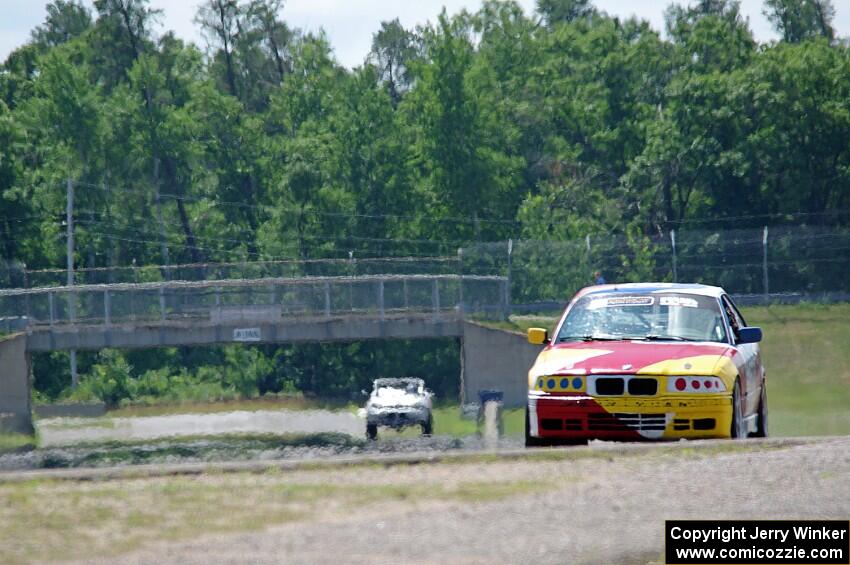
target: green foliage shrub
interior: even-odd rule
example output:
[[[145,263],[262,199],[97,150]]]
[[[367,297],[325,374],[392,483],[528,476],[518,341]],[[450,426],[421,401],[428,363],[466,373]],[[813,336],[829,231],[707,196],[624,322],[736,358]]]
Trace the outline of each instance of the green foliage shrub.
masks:
[[[69,395],[69,399],[82,401],[99,400],[111,407],[116,406],[123,400],[131,397],[134,387],[131,374],[132,368],[120,352],[113,350],[104,350],[98,356],[98,361],[92,366],[91,373],[82,378],[77,389]]]

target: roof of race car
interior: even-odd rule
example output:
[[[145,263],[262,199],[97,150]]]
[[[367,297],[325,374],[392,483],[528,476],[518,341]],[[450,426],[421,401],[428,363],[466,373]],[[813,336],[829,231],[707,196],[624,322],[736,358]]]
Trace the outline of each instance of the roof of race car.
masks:
[[[576,297],[592,294],[603,293],[638,293],[645,294],[659,292],[675,292],[685,294],[689,294],[706,296],[718,298],[726,292],[720,287],[698,284],[674,283],[627,283],[625,284],[609,284],[586,287],[579,292]]]

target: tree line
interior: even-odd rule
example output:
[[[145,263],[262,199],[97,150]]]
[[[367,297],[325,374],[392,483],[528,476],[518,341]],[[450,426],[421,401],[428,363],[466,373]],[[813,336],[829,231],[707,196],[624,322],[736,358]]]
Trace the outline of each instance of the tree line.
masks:
[[[763,9],[781,39],[759,44],[735,0],[698,0],[667,7],[664,33],[641,20],[616,18],[596,8],[590,0],[538,0],[534,14],[508,0],[486,0],[477,12],[441,13],[432,22],[407,30],[396,20],[383,22],[362,65],[349,69],[340,66],[325,35],[291,27],[282,0],[203,0],[195,17],[206,44],[186,43],[170,31],[155,33],[161,14],[145,0],[95,0],[92,11],[78,0],[54,0],[48,4],[46,20],[0,65],[0,258],[33,269],[64,266],[66,180],[75,183],[76,267],[98,267],[298,258],[454,255],[460,245],[505,239],[570,240],[602,232],[633,238],[651,237],[688,221],[716,218],[723,226],[753,227],[798,214],[808,223],[835,222],[850,206],[850,49],[834,30],[831,0],[765,0]],[[378,359],[375,345],[345,359]],[[435,345],[429,354],[456,359]]]
[[[54,0],[28,42],[8,56],[0,72],[0,254],[34,268],[64,266],[63,227],[67,178],[76,183],[77,267],[94,267],[282,258],[453,254],[464,243],[515,238],[562,240],[605,232],[653,234],[690,219],[809,213],[817,221],[825,211],[849,208],[850,61],[847,43],[834,35],[830,0],[767,0],[763,7],[782,40],[759,45],[734,0],[702,0],[668,7],[664,36],[644,21],[609,16],[585,0],[539,0],[535,14],[527,14],[514,2],[489,0],[476,13],[440,14],[434,22],[407,30],[396,20],[383,23],[363,64],[349,71],[339,65],[324,33],[307,33],[287,25],[283,0],[205,0],[194,18],[206,41],[204,50],[169,33],[153,33],[160,15],[146,0],[96,0],[92,12],[78,0]]]

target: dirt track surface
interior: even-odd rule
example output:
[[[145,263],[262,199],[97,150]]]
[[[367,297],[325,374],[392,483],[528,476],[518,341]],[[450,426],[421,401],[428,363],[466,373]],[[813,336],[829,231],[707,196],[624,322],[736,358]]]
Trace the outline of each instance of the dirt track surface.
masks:
[[[350,434],[359,438],[365,434],[365,426],[362,420],[352,413],[344,411],[314,410],[258,410],[254,411],[239,411],[205,414],[182,414],[140,417],[87,419],[83,418],[58,418],[39,420],[37,424],[41,446],[46,447],[69,445],[88,442],[148,440],[179,435],[210,435],[228,433],[297,433],[301,434],[331,432]]]
[[[365,563],[661,563],[664,519],[805,519],[850,517],[850,438],[827,438],[807,444],[778,448],[745,442],[754,449],[740,451],[692,449],[686,444],[670,451],[647,446],[646,454],[624,457],[598,455],[557,460],[518,460],[403,466],[326,469],[286,473],[280,478],[289,484],[310,483],[357,485],[447,485],[521,481],[526,487],[494,501],[417,499],[367,505],[359,511],[335,509],[333,504],[316,511],[306,520],[251,533],[208,536],[185,542],[158,543],[119,558],[122,563],[314,563],[318,564]]]

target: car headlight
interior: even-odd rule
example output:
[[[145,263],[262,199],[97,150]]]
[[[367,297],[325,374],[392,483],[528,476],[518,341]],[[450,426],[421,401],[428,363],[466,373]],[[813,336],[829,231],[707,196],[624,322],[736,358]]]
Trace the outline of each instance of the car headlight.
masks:
[[[557,375],[551,376],[542,376],[537,378],[535,389],[550,392],[583,392],[585,389],[585,379],[581,376]]]

